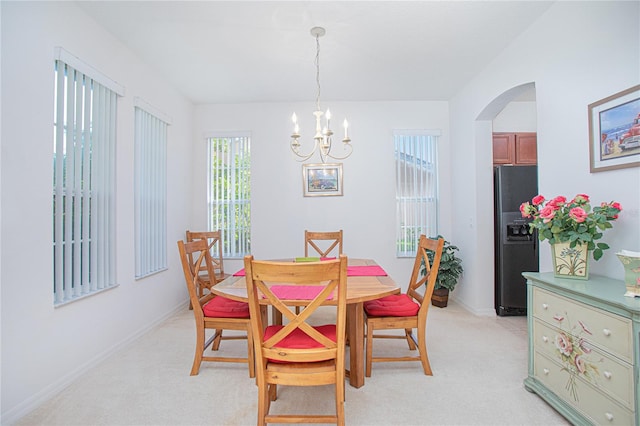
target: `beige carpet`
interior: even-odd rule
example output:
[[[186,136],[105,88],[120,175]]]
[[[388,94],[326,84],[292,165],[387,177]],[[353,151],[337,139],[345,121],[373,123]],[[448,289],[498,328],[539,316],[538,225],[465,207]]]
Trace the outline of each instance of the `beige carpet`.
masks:
[[[537,396],[524,390],[523,381],[527,373],[527,334],[525,317],[475,317],[451,301],[446,309],[431,307],[427,332],[429,354],[434,376],[424,376],[419,363],[378,363],[373,365],[372,376],[360,390],[346,385],[345,419],[349,425],[565,425],[570,424]],[[199,376],[189,376],[194,350],[194,327],[192,313],[185,306],[185,310],[86,374],[57,396],[15,424],[21,425],[252,425],[256,423],[257,390],[244,364],[203,363]],[[333,388],[281,388],[272,410],[285,411],[325,407],[327,412],[332,410]],[[405,350],[406,345],[400,341],[374,341],[374,351]],[[244,341],[225,341],[220,351],[242,355],[246,349]]]

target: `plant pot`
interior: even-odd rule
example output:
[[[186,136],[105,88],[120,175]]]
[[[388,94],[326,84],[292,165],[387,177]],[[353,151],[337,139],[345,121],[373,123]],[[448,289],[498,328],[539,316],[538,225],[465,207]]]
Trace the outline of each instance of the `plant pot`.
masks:
[[[582,279],[587,281],[589,273],[589,252],[586,247],[579,244],[572,248],[569,242],[556,243],[551,245],[553,263],[555,276],[559,278]]]
[[[432,295],[431,300],[432,305],[438,307],[442,308],[446,307],[448,302],[449,290],[446,288],[440,288],[434,290]]]

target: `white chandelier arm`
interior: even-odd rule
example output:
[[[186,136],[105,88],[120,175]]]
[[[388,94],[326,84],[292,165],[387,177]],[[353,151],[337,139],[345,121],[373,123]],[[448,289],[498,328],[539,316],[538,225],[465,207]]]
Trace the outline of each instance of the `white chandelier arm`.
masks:
[[[315,153],[318,147],[318,140],[314,138],[314,145],[312,150],[307,154],[302,154],[299,152],[301,145],[297,140],[295,137],[290,144],[291,151],[299,158],[294,159],[299,162],[303,162],[307,160],[312,157]]]
[[[329,148],[329,150],[326,155],[325,158],[327,157],[331,158],[335,160],[343,160],[350,156],[351,155],[353,151],[353,147],[347,142],[345,142],[343,146],[343,150],[347,150],[348,147],[348,152],[343,156],[333,155],[331,152],[331,148]],[[323,163],[326,162],[323,158]]]

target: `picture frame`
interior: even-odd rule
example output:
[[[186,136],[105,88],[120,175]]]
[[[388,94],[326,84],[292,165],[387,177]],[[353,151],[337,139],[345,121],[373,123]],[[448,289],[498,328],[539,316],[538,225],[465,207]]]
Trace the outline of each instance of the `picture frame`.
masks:
[[[343,196],[343,171],[341,162],[332,164],[303,164],[303,195],[306,197],[329,196]]]
[[[640,84],[588,105],[589,135],[590,173],[640,166]]]

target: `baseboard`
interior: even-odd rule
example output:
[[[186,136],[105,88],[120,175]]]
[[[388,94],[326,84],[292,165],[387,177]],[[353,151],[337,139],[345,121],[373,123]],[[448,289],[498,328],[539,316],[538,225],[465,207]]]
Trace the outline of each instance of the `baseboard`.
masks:
[[[182,310],[188,305],[189,301],[186,299],[178,303],[173,309],[146,326],[128,336],[124,339],[99,355],[88,361],[60,379],[25,400],[13,408],[1,414],[0,425],[12,424],[31,412],[47,401],[55,396],[70,385],[82,375],[102,362],[109,357],[157,327],[162,323]]]

